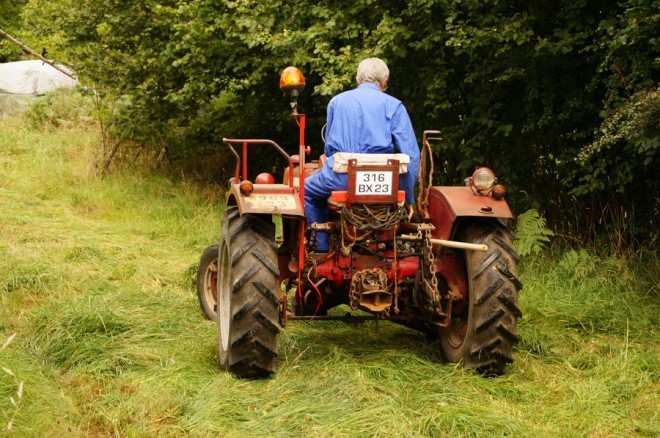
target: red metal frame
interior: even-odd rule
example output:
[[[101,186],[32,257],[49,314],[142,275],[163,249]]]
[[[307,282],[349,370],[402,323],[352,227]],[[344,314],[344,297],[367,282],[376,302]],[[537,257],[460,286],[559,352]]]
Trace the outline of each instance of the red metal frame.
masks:
[[[506,201],[497,201],[490,198],[474,196],[467,187],[446,188],[426,187],[431,222],[435,227],[433,237],[448,238],[458,216],[512,217]],[[351,281],[352,273],[367,269],[378,268],[387,274],[389,283],[395,283],[397,279],[414,278],[421,267],[421,259],[417,257],[406,257],[398,259],[395,250],[387,249],[381,254],[368,255],[364,254],[358,257],[335,254],[331,258],[319,260],[313,271],[314,278],[324,279],[338,287],[346,287]],[[346,204],[397,204],[404,199],[405,193],[399,190],[399,160],[389,159],[386,165],[357,165],[355,158],[348,162],[348,186],[346,192],[333,192],[332,196],[339,195]],[[306,115],[297,113],[294,108],[292,115],[299,128],[299,150],[297,161],[272,140],[260,139],[222,139],[237,160],[233,183],[248,179],[248,150],[259,145],[274,147],[286,160],[288,165],[288,184],[279,186],[283,191],[288,186],[291,190],[291,196],[295,196],[294,177],[294,164],[298,164],[298,183],[297,194],[304,213],[305,202],[306,156],[311,152],[305,143]],[[464,303],[468,292],[467,281],[463,276],[460,261],[450,252],[435,260],[435,270],[444,277],[450,289],[449,318],[453,299]],[[367,195],[356,193],[357,171],[392,172],[390,195],[377,194]],[[302,216],[298,223],[298,246],[297,259],[293,264],[297,264],[297,298],[302,299],[303,276],[307,275],[305,270],[307,257],[305,252],[306,222]],[[398,226],[383,232],[377,238],[383,240],[394,240]],[[293,266],[277,256],[281,271],[292,272]],[[281,320],[284,326],[289,318],[286,302],[282,302]],[[326,319],[311,316],[292,319]],[[380,319],[380,315],[360,319]],[[436,132],[424,131],[425,139],[427,134]],[[398,319],[395,314],[388,319]],[[281,299],[286,300],[286,295]]]
[[[343,204],[347,203],[348,199],[348,191],[331,191],[331,199],[333,203],[338,204]],[[399,189],[398,194],[396,199],[397,203],[403,203],[405,200],[405,191]]]
[[[291,157],[283,148],[273,141],[268,139],[231,139],[223,138],[223,142],[227,145],[237,161],[234,176],[234,183],[237,184],[241,181],[248,179],[248,169],[247,165],[248,157],[248,146],[266,145],[272,147],[280,153],[284,157],[287,162],[290,174],[293,172],[294,164]],[[241,146],[241,155],[239,155],[234,146]],[[293,182],[290,181],[288,186],[293,187]]]
[[[305,137],[306,115],[295,113],[291,116],[295,118],[299,128],[299,193],[302,206],[304,211],[305,205],[304,201],[305,183],[305,157],[310,151],[305,145]],[[300,221],[299,229],[298,273],[297,283],[298,287],[297,293],[301,295],[302,275],[305,265],[305,249],[304,245],[306,228],[306,220]],[[283,306],[283,314],[285,322],[287,313],[286,306]],[[293,175],[293,171],[289,174]]]
[[[223,142],[227,145],[237,161],[234,177],[234,183],[237,184],[242,180],[248,179],[248,150],[249,146],[262,145],[268,145],[274,148],[287,160],[290,176],[288,183],[289,187],[294,188],[294,180],[293,176],[294,164],[292,159],[278,144],[271,140],[263,139],[223,139]],[[297,113],[295,109],[291,116],[294,117],[299,128],[299,187],[298,194],[304,212],[305,155],[310,153],[309,147],[305,146],[306,115]],[[306,225],[305,221],[301,219],[299,230],[298,275],[298,284],[302,284],[302,273],[305,263],[305,251],[304,244]],[[287,319],[286,309],[286,305],[284,305],[282,318],[285,324]],[[240,156],[234,147],[240,145],[241,149]]]

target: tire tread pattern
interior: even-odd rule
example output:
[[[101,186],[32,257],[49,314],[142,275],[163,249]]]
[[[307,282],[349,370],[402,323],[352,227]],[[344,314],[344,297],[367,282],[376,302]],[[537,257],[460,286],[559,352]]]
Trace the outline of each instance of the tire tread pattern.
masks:
[[[486,244],[488,248],[487,252],[465,251],[465,258],[471,295],[468,313],[461,316],[467,327],[464,335],[448,330],[441,340],[446,357],[451,361],[457,362],[463,360],[465,366],[485,375],[504,375],[506,365],[513,362],[513,345],[519,341],[516,332],[517,319],[523,315],[518,306],[518,291],[522,286],[516,275],[519,257],[513,249],[512,236],[509,230],[501,224],[494,222],[473,222],[464,229],[462,234],[464,241],[477,244]],[[455,336],[462,336],[462,341],[457,342]]]
[[[233,208],[226,215],[223,231],[228,233],[229,249],[231,256],[230,282],[231,290],[231,320],[229,326],[229,347],[226,353],[226,360],[224,364],[221,351],[221,367],[242,378],[262,378],[274,373],[274,362],[277,355],[277,343],[279,312],[279,299],[276,293],[278,283],[279,271],[277,264],[277,247],[274,237],[274,224],[267,218],[254,215],[239,215],[237,209]]]
[[[471,253],[471,262],[479,267],[473,271],[472,277],[474,298],[473,333],[470,333],[470,356],[465,358],[467,366],[487,375],[500,375],[504,373],[506,365],[513,362],[512,354],[513,344],[517,342],[516,329],[517,320],[522,314],[517,304],[517,292],[521,285],[514,272],[519,258],[512,248],[512,234],[502,225],[489,224],[486,228],[487,232],[467,230],[467,236],[478,236],[474,243],[486,244],[489,249],[485,254]]]

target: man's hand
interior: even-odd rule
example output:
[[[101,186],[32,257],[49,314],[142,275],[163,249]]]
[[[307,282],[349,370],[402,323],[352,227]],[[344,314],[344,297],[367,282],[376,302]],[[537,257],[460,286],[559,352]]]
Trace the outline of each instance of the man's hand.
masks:
[[[406,204],[405,209],[406,207],[407,214],[407,218],[408,222],[410,222],[414,213],[413,206],[412,204]]]

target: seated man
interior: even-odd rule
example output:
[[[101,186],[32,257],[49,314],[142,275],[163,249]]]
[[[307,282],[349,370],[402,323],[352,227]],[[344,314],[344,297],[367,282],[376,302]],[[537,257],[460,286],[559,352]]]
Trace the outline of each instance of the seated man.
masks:
[[[410,217],[414,200],[414,186],[417,179],[419,168],[420,152],[409,116],[401,101],[384,93],[389,77],[389,70],[385,62],[377,58],[367,58],[359,64],[356,77],[358,88],[336,95],[328,104],[327,115],[326,140],[324,152],[328,159],[324,167],[305,180],[305,209],[307,224],[328,222],[329,212],[326,200],[333,190],[346,190],[348,178],[347,174],[333,173],[333,155],[338,152],[365,153],[402,153],[411,156],[407,174],[400,175],[399,187],[406,192],[405,200]],[[317,252],[327,252],[329,244],[327,234],[320,231],[317,235]]]

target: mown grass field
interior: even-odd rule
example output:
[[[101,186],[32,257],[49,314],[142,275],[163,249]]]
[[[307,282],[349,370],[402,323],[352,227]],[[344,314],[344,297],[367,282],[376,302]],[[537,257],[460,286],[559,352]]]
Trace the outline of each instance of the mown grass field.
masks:
[[[201,317],[193,286],[196,263],[204,247],[216,240],[222,212],[218,187],[202,187],[184,179],[120,170],[99,178],[88,171],[98,139],[95,130],[80,128],[37,132],[28,129],[19,119],[0,120],[0,346],[0,436],[312,436],[329,437],[382,436],[482,436],[607,437],[660,435],[659,267],[657,249],[616,259],[588,251],[554,251],[525,259],[520,268],[522,277],[520,339],[507,376],[486,379],[440,360],[439,346],[410,330],[391,324],[350,326],[339,323],[292,323],[281,333],[276,376],[263,381],[243,381],[217,370],[216,326]]]

